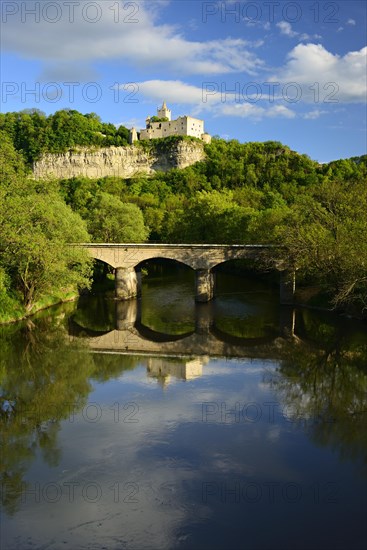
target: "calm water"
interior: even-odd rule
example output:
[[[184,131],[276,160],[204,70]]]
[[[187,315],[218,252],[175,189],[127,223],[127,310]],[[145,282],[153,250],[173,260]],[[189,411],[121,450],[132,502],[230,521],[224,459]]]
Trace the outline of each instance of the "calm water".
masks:
[[[2,488],[1,549],[201,549],[365,549],[367,544],[366,524],[367,462],[367,325],[331,315],[279,307],[277,290],[262,282],[221,275],[218,279],[218,296],[211,304],[194,306],[192,274],[184,271],[159,272],[159,268],[144,281],[142,301],[116,305],[109,294],[82,297],[78,304],[69,304],[46,311],[28,323],[0,328],[0,369]]]

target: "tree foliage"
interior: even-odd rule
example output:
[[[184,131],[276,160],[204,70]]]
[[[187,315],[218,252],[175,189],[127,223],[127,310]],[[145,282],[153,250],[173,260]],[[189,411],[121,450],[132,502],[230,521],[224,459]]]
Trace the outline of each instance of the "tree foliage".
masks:
[[[30,166],[45,153],[63,153],[70,149],[80,146],[106,147],[111,146],[124,146],[128,144],[129,130],[123,126],[117,127],[110,123],[103,123],[98,115],[91,113],[84,115],[75,110],[66,109],[58,111],[47,117],[43,112],[35,109],[20,112],[0,113],[0,130],[4,131],[10,138],[16,150],[22,152],[26,163]]]
[[[0,265],[3,275],[3,290],[20,292],[25,308],[29,311],[35,302],[45,294],[61,290],[69,290],[77,287],[88,286],[90,273],[90,261],[84,252],[76,247],[69,247],[69,243],[88,240],[88,234],[83,220],[70,209],[61,198],[56,185],[45,186],[28,179],[24,175],[24,167],[7,137],[0,136],[2,149],[1,166],[3,177],[0,183],[0,229],[0,246],[1,252]]]
[[[111,242],[144,242],[148,236],[148,232],[144,224],[144,219],[141,211],[139,207],[133,204],[126,204],[122,202],[117,198],[107,193],[100,193],[97,201],[88,218],[88,228],[94,242],[102,242],[106,243]]]
[[[276,141],[244,143],[214,139],[205,148],[207,159],[183,170],[175,169],[148,177],[145,173],[126,180],[116,177],[108,177],[95,180],[79,177],[52,183],[27,184],[31,195],[37,199],[27,198],[24,190],[13,196],[14,214],[21,225],[20,204],[28,205],[29,215],[59,219],[57,213],[63,213],[61,205],[52,213],[52,207],[39,204],[43,196],[54,197],[58,185],[61,199],[84,220],[93,239],[97,241],[144,241],[149,233],[151,239],[159,242],[266,243],[283,245],[279,258],[285,266],[295,267],[301,277],[308,277],[328,290],[335,306],[355,302],[366,306],[367,297],[366,266],[367,156],[338,160],[322,165]],[[48,117],[36,110],[0,115],[0,125],[7,138],[2,145],[6,153],[5,182],[0,189],[2,200],[6,186],[24,179],[25,169],[20,160],[20,154],[30,163],[45,151],[60,152],[82,145],[101,146],[127,144],[127,130],[103,123],[96,114],[82,115],[76,111],[62,110]],[[148,151],[154,149],[156,153],[168,154],[184,136],[172,136],[165,139],[138,143]],[[34,246],[43,249],[42,239],[35,230]],[[45,225],[35,220],[31,222],[45,235]],[[27,229],[22,229],[19,234],[21,241]]]
[[[214,139],[206,148],[207,159],[183,170],[174,169],[166,173],[158,173],[151,177],[139,175],[127,180],[110,177],[92,181],[85,178],[75,178],[61,182],[61,189],[68,203],[87,219],[95,197],[101,192],[110,194],[125,203],[133,203],[141,209],[152,239],[163,242],[191,242],[281,244],[280,259],[285,265],[296,268],[300,277],[308,277],[327,290],[335,306],[353,302],[366,305],[366,246],[367,156],[337,161],[321,165],[277,142],[242,144],[234,140],[228,142]]]
[[[70,339],[64,318],[54,309],[51,314],[40,315],[34,323],[30,321],[18,330],[9,329],[4,330],[0,342],[0,428],[1,455],[0,478],[0,503],[9,515],[13,514],[20,508],[22,492],[28,489],[27,472],[34,460],[40,455],[48,466],[56,467],[59,463],[61,454],[58,436],[62,421],[79,412],[87,402],[89,394],[92,390],[91,378],[102,382],[114,373],[116,377],[136,365],[137,359],[133,358],[123,363],[117,357],[97,356],[86,352],[85,345],[76,338]]]
[[[284,259],[296,268],[312,276],[314,280],[322,282],[332,294],[335,306],[357,300],[367,307],[367,188],[365,184],[343,182],[335,180],[310,189],[309,194],[300,196],[293,205],[287,224],[279,229],[279,242],[285,244]]]

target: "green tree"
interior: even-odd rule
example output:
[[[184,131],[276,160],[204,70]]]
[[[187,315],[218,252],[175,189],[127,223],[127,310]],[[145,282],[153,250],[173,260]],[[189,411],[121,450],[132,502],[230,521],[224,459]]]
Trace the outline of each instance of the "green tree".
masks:
[[[239,206],[233,199],[233,194],[229,191],[212,191],[210,192],[202,191],[197,193],[191,201],[187,201],[184,209],[181,213],[177,213],[174,223],[167,237],[175,242],[191,242],[196,243],[200,242],[217,243],[246,242],[248,226],[251,219],[256,213],[252,208]]]
[[[285,262],[310,275],[317,281],[322,282],[332,294],[332,300],[335,306],[343,306],[349,303],[360,303],[363,307],[367,307],[367,191],[365,184],[358,184],[335,181],[325,183],[312,189],[309,194],[300,195],[291,210],[290,214],[278,233],[280,242],[287,247],[281,252]]]
[[[27,109],[18,113],[10,113],[0,114],[0,130],[5,131],[12,141],[16,149],[22,153],[29,167],[45,153],[62,153],[79,146],[91,147],[124,146],[128,144],[129,131],[121,125],[118,129],[115,125],[108,123],[103,123],[96,113],[83,114],[71,109],[64,109],[56,112],[48,117],[43,112],[36,109]]]
[[[56,291],[66,291],[83,286],[88,286],[91,266],[91,261],[83,250],[68,245],[71,243],[89,240],[85,225],[80,216],[74,213],[62,200],[55,185],[45,186],[25,177],[23,164],[8,139],[3,136],[2,144],[1,168],[4,176],[0,183],[0,246],[1,252],[0,265],[10,277],[12,287],[20,292],[27,311],[31,309],[35,302],[44,295]]]
[[[111,195],[101,192],[95,206],[88,216],[87,220],[89,232],[95,242],[144,242],[148,236],[148,231],[144,224],[144,219],[141,210],[134,204],[123,203],[117,198]]]

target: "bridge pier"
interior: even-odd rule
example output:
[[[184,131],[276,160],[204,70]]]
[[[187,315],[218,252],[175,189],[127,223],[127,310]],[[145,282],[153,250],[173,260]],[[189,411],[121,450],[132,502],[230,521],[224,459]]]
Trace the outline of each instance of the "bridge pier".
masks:
[[[280,305],[291,305],[294,303],[295,283],[295,270],[285,270],[280,272]]]
[[[136,322],[141,320],[141,300],[116,300],[115,305],[115,323],[116,330],[120,331],[127,330],[134,328]]]
[[[213,272],[209,269],[197,269],[195,272],[195,302],[207,302],[213,299],[214,295],[214,291],[215,277]]]
[[[212,306],[207,303],[198,303],[195,308],[195,332],[201,334],[209,334],[211,326],[213,325],[213,315]]]
[[[134,267],[124,268],[118,266],[115,270],[115,298],[118,300],[128,300],[140,296],[141,292],[141,273],[135,271]]]

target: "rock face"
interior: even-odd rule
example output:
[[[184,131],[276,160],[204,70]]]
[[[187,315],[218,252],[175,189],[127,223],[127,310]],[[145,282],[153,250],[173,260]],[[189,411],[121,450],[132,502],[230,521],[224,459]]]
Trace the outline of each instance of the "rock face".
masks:
[[[201,142],[180,141],[170,147],[160,150],[158,145],[145,150],[142,146],[111,147],[97,149],[81,148],[76,151],[71,151],[61,154],[47,154],[40,161],[36,162],[33,169],[34,177],[38,179],[53,177],[60,179],[65,179],[80,176],[91,178],[99,178],[107,176],[113,176],[123,178],[130,178],[142,173],[151,175],[158,171],[166,172],[174,168],[184,168],[205,159],[204,146]]]

